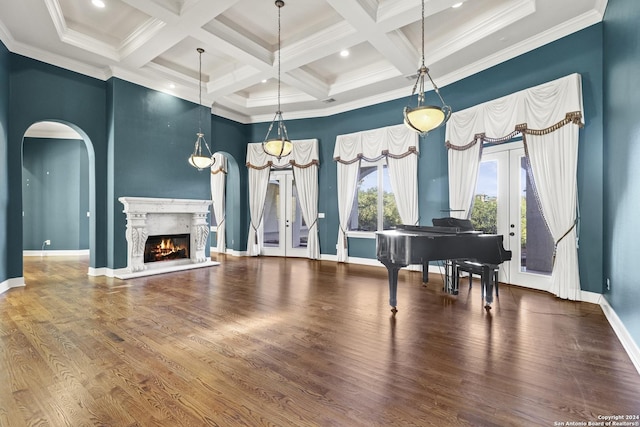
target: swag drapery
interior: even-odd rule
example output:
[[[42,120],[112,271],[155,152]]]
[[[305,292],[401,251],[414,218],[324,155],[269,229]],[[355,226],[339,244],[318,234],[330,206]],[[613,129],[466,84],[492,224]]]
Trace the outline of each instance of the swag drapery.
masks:
[[[225,156],[219,153],[214,153],[215,162],[211,169],[211,176],[210,181],[213,210],[217,224],[217,232],[216,230],[217,243],[216,247],[218,253],[226,253],[226,245],[225,202],[225,192],[227,168],[227,160]]]
[[[483,144],[505,142],[521,134],[542,213],[555,242],[555,260],[551,277],[552,283],[550,292],[561,298],[574,300],[579,299],[580,287],[577,248],[577,167],[579,128],[584,125],[581,79],[579,73],[568,76],[454,113],[448,122],[446,129],[449,169],[449,190],[451,215],[464,219],[470,216]]]
[[[347,226],[352,209],[355,195],[361,162],[376,162],[382,158],[386,158],[392,188],[401,219],[404,224],[417,224],[419,219],[417,181],[418,135],[403,124],[337,136],[333,156],[337,164],[337,177],[339,220],[339,228],[337,250],[337,258],[340,263],[348,260],[347,235]]]
[[[317,143],[317,139],[293,140],[293,150],[289,155],[278,159],[265,153],[261,143],[250,143],[247,147],[247,158],[246,165],[248,169],[249,183],[250,226],[247,247],[248,255],[257,256],[261,253],[263,246],[262,233],[259,232],[262,222],[270,172],[272,168],[279,169],[292,168],[302,213],[308,228],[307,257],[311,259],[319,259],[320,255],[318,227],[317,221],[318,215],[317,203],[318,199],[318,171],[319,161]]]

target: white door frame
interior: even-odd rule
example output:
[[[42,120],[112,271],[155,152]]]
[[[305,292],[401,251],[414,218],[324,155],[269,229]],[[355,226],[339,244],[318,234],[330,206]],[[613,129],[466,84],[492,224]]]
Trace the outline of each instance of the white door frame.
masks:
[[[275,170],[271,171],[269,179],[269,186],[274,185],[280,185],[279,198],[275,201],[277,205],[273,207],[276,218],[268,218],[266,209],[269,202],[269,194],[265,202],[265,211],[263,215],[262,226],[260,232],[263,233],[263,245],[262,254],[266,256],[299,257],[308,257],[306,245],[302,247],[294,244],[304,223],[296,192],[294,177],[291,169]],[[265,233],[269,233],[269,227],[276,227],[273,231],[277,234],[278,240],[278,246],[268,244]],[[277,219],[277,223],[268,223],[270,219]]]
[[[496,160],[498,167],[498,194],[497,233],[503,235],[505,249],[512,251],[512,260],[504,263],[499,273],[501,281],[520,286],[541,290],[548,291],[551,285],[551,275],[523,271],[521,267],[521,244],[520,201],[522,182],[520,162],[525,153],[522,141],[512,142],[484,148],[481,161]]]

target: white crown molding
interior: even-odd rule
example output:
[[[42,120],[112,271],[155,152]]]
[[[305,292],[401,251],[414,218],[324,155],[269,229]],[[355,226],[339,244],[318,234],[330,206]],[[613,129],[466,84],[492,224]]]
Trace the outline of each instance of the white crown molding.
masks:
[[[439,78],[438,85],[440,87],[453,83],[522,55],[588,27],[601,21],[601,15],[595,12],[589,12],[528,39],[520,43],[513,45],[483,59]]]
[[[74,60],[40,49],[36,48],[20,43],[14,42],[9,50],[13,53],[51,65],[55,66],[90,77],[105,81],[110,77],[110,73],[108,69],[103,69],[86,64],[86,63]]]
[[[520,0],[519,2],[505,6],[497,10],[493,10],[485,16],[480,16],[472,22],[461,27],[456,34],[445,34],[436,42],[428,43],[439,47],[433,49],[426,47],[427,52],[426,56],[431,63],[437,62],[468,46],[481,40],[498,31],[536,12],[534,0]],[[444,37],[445,41],[441,41]]]
[[[0,40],[6,47],[10,52],[13,51],[16,42],[4,24],[4,23],[0,22]]]

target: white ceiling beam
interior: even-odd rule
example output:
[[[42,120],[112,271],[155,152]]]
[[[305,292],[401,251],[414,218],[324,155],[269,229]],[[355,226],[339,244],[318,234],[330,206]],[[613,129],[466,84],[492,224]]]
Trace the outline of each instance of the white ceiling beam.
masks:
[[[414,74],[417,68],[416,54],[410,43],[400,31],[395,31],[389,34],[382,29],[378,24],[376,17],[377,14],[373,16],[369,5],[365,2],[363,7],[364,0],[326,0],[342,17],[392,64],[404,75],[409,75]]]
[[[155,37],[143,44],[137,49],[122,60],[123,64],[135,68],[139,68],[163,53],[170,47],[175,45],[186,37],[196,28],[200,28],[207,23],[239,1],[240,0],[228,0],[224,2],[211,2],[207,0],[201,0],[196,3],[191,4],[176,21],[169,23],[157,33]]]

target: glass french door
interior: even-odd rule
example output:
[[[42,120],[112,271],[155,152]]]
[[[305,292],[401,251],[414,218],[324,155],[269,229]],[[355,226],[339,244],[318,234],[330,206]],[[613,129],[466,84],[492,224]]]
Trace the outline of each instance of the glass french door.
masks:
[[[264,244],[262,254],[269,256],[302,257],[307,257],[308,228],[303,217],[300,205],[296,186],[292,171],[271,171],[264,210],[262,231]]]
[[[553,239],[545,223],[536,198],[533,183],[530,176],[522,141],[500,145],[484,149],[479,171],[472,215],[473,226],[488,233],[495,233],[503,235],[505,248],[512,251],[512,260],[503,264],[500,270],[500,281],[541,290],[549,290],[551,282],[553,247]]]

